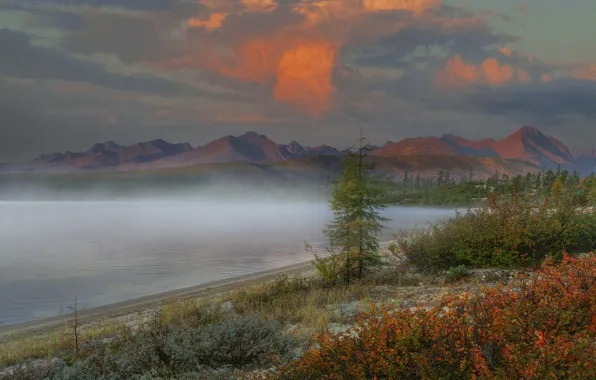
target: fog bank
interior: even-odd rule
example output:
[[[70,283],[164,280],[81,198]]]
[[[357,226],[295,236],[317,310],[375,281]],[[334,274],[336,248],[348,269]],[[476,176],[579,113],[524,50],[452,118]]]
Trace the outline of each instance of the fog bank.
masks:
[[[204,192],[201,196],[185,198],[158,196],[122,200],[30,201],[0,201],[0,240],[4,244],[0,254],[0,322],[10,324],[58,314],[77,296],[82,308],[101,305],[306,261],[312,258],[304,249],[304,240],[323,247],[326,240],[320,231],[332,217],[326,202],[279,196],[252,194],[246,198],[213,195],[209,197]],[[395,230],[452,216],[453,210],[418,208],[392,208],[385,213],[390,218],[383,239],[389,239]]]

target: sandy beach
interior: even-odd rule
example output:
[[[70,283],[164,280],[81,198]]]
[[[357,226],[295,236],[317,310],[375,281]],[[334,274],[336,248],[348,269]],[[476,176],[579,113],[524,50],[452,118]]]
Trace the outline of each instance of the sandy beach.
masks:
[[[313,267],[310,261],[226,279],[143,297],[126,301],[78,311],[78,318],[81,325],[102,321],[107,321],[121,317],[153,310],[161,305],[172,302],[209,297],[232,290],[236,288],[255,284],[264,281],[271,280],[284,275],[296,275],[306,273]],[[19,324],[0,326],[0,344],[8,337],[13,338],[26,335],[39,334],[63,327],[73,320],[74,314],[70,313]]]

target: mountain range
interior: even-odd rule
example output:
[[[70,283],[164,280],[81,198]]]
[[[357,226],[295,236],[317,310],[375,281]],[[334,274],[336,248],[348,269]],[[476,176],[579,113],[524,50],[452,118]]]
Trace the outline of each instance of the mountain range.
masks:
[[[316,166],[316,161],[326,157],[339,158],[347,152],[328,145],[312,147],[305,146],[295,141],[285,144],[276,143],[264,135],[252,131],[238,136],[226,136],[195,148],[187,143],[170,143],[160,139],[124,146],[111,141],[96,144],[84,152],[71,152],[44,154],[23,165],[3,166],[4,170],[33,171],[68,171],[158,169],[210,164],[238,162],[274,164],[283,167],[307,165]],[[536,127],[524,126],[502,140],[487,139],[476,141],[449,134],[438,137],[409,138],[396,142],[388,142],[382,146],[374,146],[370,155],[388,170],[398,175],[406,170],[424,175],[435,175],[438,170],[449,170],[454,174],[459,173],[466,174],[471,168],[488,174],[495,170],[516,174],[560,167],[572,170],[576,169],[585,174],[590,173],[596,169],[596,150],[573,155],[561,140],[545,135]]]

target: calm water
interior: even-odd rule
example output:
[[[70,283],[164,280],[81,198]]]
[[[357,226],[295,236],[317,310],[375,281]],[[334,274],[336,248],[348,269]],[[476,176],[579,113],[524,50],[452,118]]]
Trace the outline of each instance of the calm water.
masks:
[[[315,244],[324,242],[320,230],[332,217],[325,203],[299,202],[280,202],[132,201],[24,202],[0,202],[0,324],[11,324],[59,314],[77,298],[81,308],[92,307],[274,268],[310,260],[311,256],[303,249],[305,240]],[[451,216],[454,212],[449,210],[414,208],[392,208],[385,214],[394,220],[388,224],[386,239],[394,230]]]

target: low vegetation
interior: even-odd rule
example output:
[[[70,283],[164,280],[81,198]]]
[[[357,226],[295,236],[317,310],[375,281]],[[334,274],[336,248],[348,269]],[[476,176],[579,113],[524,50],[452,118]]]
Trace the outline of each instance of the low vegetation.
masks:
[[[404,232],[396,237],[392,250],[397,254],[404,254],[410,262],[422,270],[442,270],[461,265],[476,267],[498,267],[539,266],[546,257],[561,258],[562,252],[575,253],[588,252],[596,249],[596,214],[593,210],[580,207],[573,197],[551,196],[541,203],[516,196],[499,198],[493,195],[490,200],[489,205],[461,213],[448,220],[414,232]]]
[[[508,378],[515,379],[538,378],[592,378],[596,376],[596,257],[592,256],[586,259],[575,259],[565,255],[561,264],[554,266],[549,262],[530,278],[523,278],[504,288],[489,288],[477,294],[462,294],[448,299],[431,310],[409,310],[395,311],[384,309],[361,315],[357,323],[351,330],[338,334],[321,334],[316,339],[317,346],[305,354],[303,358],[284,367],[274,378],[285,379],[364,379],[399,378],[425,379],[438,378]]]
[[[228,379],[235,376],[241,368],[245,370],[271,366],[280,361],[287,361],[294,358],[293,349],[297,346],[296,342],[282,333],[280,324],[253,316],[242,318],[236,318],[223,322],[196,327],[181,329],[173,325],[161,323],[158,318],[134,334],[127,331],[113,344],[92,343],[88,356],[69,365],[63,361],[55,361],[49,365],[35,366],[26,364],[12,374],[11,379],[28,379],[47,378],[55,380],[70,379],[76,380],[109,379]]]
[[[412,287],[418,285],[420,281],[420,277],[412,273],[398,272],[392,267],[390,272],[387,267],[378,271],[376,275],[370,275],[348,286],[338,286],[330,284],[318,277],[296,278],[282,278],[278,280],[251,287],[239,289],[224,297],[222,301],[230,301],[240,315],[252,315],[257,313],[264,318],[278,321],[288,325],[300,325],[312,331],[324,331],[330,322],[342,322],[334,319],[334,310],[328,306],[368,300],[375,298],[374,290],[376,286]],[[363,307],[370,306],[363,303]]]
[[[585,205],[596,205],[596,175],[591,175],[582,179],[577,171],[571,173],[566,170],[556,169],[522,175],[513,176],[503,173],[496,172],[492,175],[487,177],[478,177],[472,171],[466,176],[455,178],[447,171],[439,171],[436,176],[421,178],[419,174],[412,176],[407,171],[401,179],[389,182],[390,198],[393,203],[403,205],[473,206],[486,205],[486,200],[493,194],[515,194],[537,201],[541,201],[550,196],[553,188],[557,188],[575,197],[578,203]]]

